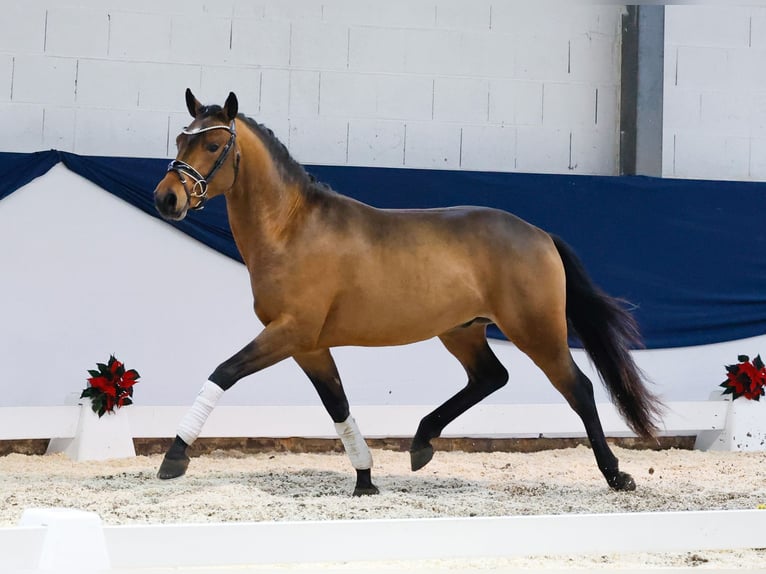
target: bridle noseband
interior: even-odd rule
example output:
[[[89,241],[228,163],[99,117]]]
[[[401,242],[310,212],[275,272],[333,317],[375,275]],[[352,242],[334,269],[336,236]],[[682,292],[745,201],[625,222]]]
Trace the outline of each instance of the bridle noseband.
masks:
[[[189,199],[194,198],[199,202],[191,208],[191,202],[189,202],[191,210],[202,210],[208,198],[207,191],[209,183],[222,166],[236,141],[236,131],[235,122],[233,119],[229,125],[217,125],[191,130],[184,128],[181,132],[186,135],[195,135],[214,130],[221,129],[227,130],[231,135],[207,176],[203,176],[199,171],[189,164],[177,159],[170,162],[167,172],[176,172]],[[238,153],[234,161],[235,179],[237,175],[239,164]],[[187,176],[193,180],[192,190],[187,189],[187,179],[183,176]]]

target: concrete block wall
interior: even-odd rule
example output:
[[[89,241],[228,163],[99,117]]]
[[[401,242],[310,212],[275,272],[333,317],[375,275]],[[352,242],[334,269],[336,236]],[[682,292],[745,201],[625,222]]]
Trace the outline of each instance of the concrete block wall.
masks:
[[[665,49],[663,131],[663,175],[673,177],[748,180],[766,180],[766,6],[665,6]]]
[[[183,89],[190,86],[204,103],[222,103],[230,89],[237,93],[242,111],[271,127],[302,163],[565,173],[613,174],[617,172],[620,7],[540,3],[500,0],[388,0],[221,0],[4,0],[0,35],[0,151],[31,151],[52,148],[83,154],[158,157],[174,156],[174,137],[188,120],[183,101]]]

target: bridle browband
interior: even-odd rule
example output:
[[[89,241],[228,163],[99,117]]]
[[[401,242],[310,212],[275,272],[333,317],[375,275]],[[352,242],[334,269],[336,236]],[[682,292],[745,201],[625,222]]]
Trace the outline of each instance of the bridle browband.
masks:
[[[170,162],[167,172],[175,172],[178,176],[183,187],[188,197],[197,199],[198,203],[192,207],[190,202],[190,210],[202,210],[208,198],[207,191],[209,183],[222,166],[236,141],[236,134],[235,119],[228,125],[215,125],[191,130],[185,127],[181,132],[186,135],[195,135],[214,130],[221,129],[227,130],[231,135],[207,176],[203,176],[198,170],[186,162],[176,159]],[[235,181],[238,172],[239,162],[239,153],[234,160]],[[191,190],[187,189],[187,179],[183,176],[187,176],[194,181]]]

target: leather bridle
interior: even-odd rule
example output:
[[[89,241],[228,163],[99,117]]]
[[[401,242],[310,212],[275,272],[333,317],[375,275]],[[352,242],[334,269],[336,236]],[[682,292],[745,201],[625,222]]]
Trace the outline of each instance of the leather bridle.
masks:
[[[202,210],[208,198],[207,193],[209,183],[222,166],[235,144],[236,140],[236,130],[235,123],[233,119],[229,125],[215,125],[191,130],[185,127],[181,132],[186,135],[196,135],[206,132],[219,129],[228,130],[230,137],[208,174],[204,176],[195,168],[186,162],[176,159],[170,162],[167,172],[176,172],[189,200],[190,210]],[[239,162],[239,153],[237,153],[234,162],[235,181],[238,172]],[[187,187],[187,176],[194,181],[190,191]],[[191,197],[198,200],[196,205],[191,206]]]

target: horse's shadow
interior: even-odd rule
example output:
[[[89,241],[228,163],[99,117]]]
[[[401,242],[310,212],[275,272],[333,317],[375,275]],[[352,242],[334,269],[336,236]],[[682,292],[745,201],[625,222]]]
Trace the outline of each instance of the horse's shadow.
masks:
[[[242,473],[241,479],[227,475],[228,480],[242,480],[269,495],[298,498],[308,498],[328,496],[348,497],[354,488],[354,478],[350,473],[322,470],[306,470],[286,471],[263,471]],[[380,473],[373,481],[379,487],[382,495],[400,495],[416,497],[435,497],[473,492],[479,489],[488,490],[486,482],[445,476],[412,476]]]

